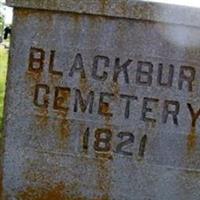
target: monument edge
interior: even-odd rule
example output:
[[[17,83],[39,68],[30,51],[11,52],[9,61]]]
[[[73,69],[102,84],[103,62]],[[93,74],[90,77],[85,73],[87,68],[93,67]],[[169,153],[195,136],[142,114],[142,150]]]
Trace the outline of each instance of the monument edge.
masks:
[[[73,0],[37,0],[37,4],[35,0],[7,0],[6,4],[11,7],[36,9],[45,10],[77,13],[82,14],[87,14],[105,16],[113,17],[134,19],[151,21],[165,23],[181,25],[190,26],[200,27],[200,8],[196,8],[184,6],[175,5],[160,3],[151,2],[135,0]]]

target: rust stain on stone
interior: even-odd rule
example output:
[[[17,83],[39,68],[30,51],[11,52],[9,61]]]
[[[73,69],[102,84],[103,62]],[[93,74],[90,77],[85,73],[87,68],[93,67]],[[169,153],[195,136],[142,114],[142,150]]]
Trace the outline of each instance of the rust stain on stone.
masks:
[[[96,161],[97,167],[97,186],[102,193],[103,194],[99,196],[95,195],[91,198],[87,198],[80,192],[79,187],[80,183],[78,182],[73,182],[73,180],[70,182],[65,183],[64,181],[60,181],[54,184],[55,183],[52,184],[53,179],[52,175],[46,175],[47,171],[46,170],[42,172],[36,168],[38,167],[32,168],[37,162],[31,164],[31,169],[28,169],[24,175],[25,179],[30,183],[31,183],[31,186],[27,186],[24,190],[20,191],[16,196],[16,200],[110,200],[108,193],[109,193],[109,173],[107,164],[109,164],[104,161],[105,160],[99,161],[100,160]],[[50,171],[55,177],[59,169],[54,169],[52,168],[51,167]],[[39,184],[42,186],[35,186]]]
[[[104,153],[100,152],[102,153],[96,152],[95,151],[95,156],[97,159],[108,160],[106,161],[110,160],[113,160],[113,157],[111,151],[109,152]]]
[[[41,188],[37,189],[29,187],[24,191],[19,193],[18,195],[18,199],[23,200],[66,200],[64,193],[65,186],[63,182],[59,183],[53,187],[51,188]]]
[[[105,102],[101,104],[100,108],[102,113],[107,114],[109,113],[110,107],[109,109],[109,104]],[[104,117],[105,121],[105,125],[106,127],[111,129],[111,120],[110,122],[111,118],[109,115],[105,115]]]
[[[63,120],[62,118],[59,124],[59,128],[61,130],[59,130],[61,142],[62,140],[63,142],[66,141],[67,137],[68,138],[70,134],[70,125],[69,120],[65,119],[65,117],[63,117]]]
[[[66,144],[65,143],[70,134],[70,124],[68,119],[67,118],[67,112],[65,112],[59,111],[58,114],[60,117],[60,119],[58,119],[58,128],[59,138],[62,143],[62,144]]]
[[[17,9],[16,12],[17,10],[17,15],[20,17],[26,18],[30,15],[32,15],[32,10],[28,9]]]
[[[60,90],[60,97],[63,97],[59,99],[61,100],[59,101],[58,99],[57,103],[57,107],[59,108],[64,107],[68,108],[67,109],[62,109],[64,110],[58,109],[57,112],[60,118],[59,121],[59,127],[58,125],[59,131],[59,135],[60,139],[62,142],[66,141],[66,140],[68,137],[70,133],[70,127],[69,120],[67,118],[68,113],[68,109],[69,104],[70,93],[66,92],[67,91]]]
[[[102,196],[96,199],[99,200],[109,200],[110,198],[109,196],[111,183],[109,165],[109,161],[104,159],[100,159],[96,161],[97,173],[97,178],[96,182],[98,189],[102,194]]]
[[[50,85],[51,83],[54,87],[55,85],[56,84],[59,82],[60,78],[59,76],[56,76],[52,74],[48,75],[50,76]]]
[[[42,74],[40,73],[36,73],[28,71],[27,71],[25,75],[25,79],[27,80],[28,89],[27,90],[28,94],[32,97],[34,97],[35,89],[35,85],[40,83],[41,82]]]
[[[69,14],[72,16],[75,22],[79,24],[80,22],[81,15],[74,13]]]
[[[27,93],[30,97],[31,96],[32,100],[33,98],[34,100],[35,90],[36,85],[41,83],[42,81],[42,71],[32,71],[28,70],[25,74],[25,78],[27,81],[27,88],[28,86]],[[37,110],[36,117],[36,121],[37,125],[41,128],[45,128],[48,124],[48,108],[38,108]],[[44,97],[44,101],[48,100],[49,98],[47,94],[45,94]]]
[[[26,75],[29,79],[33,79],[34,81],[38,82],[42,79],[41,78],[42,73],[37,73],[29,71],[28,72],[27,70]]]
[[[27,83],[27,94],[33,98],[35,93],[35,85],[40,83],[41,82],[42,74],[40,73],[36,73],[28,71],[25,74],[25,79]]]
[[[196,148],[197,140],[196,128],[194,127],[192,127],[190,132],[187,138],[187,147],[189,152],[191,152]]]
[[[38,113],[36,114],[37,122],[37,123],[40,127],[41,128],[45,128],[48,124],[48,117],[49,119],[48,114],[48,109],[43,108],[39,108],[41,109],[38,109]]]
[[[109,103],[103,102],[100,105],[100,109],[101,113],[104,113],[104,124],[105,128],[111,130],[109,131],[113,132],[112,129],[113,129],[111,120],[111,116],[109,114],[110,110]],[[111,151],[105,153],[103,152],[96,152],[96,158],[100,158],[108,160],[112,160],[113,158]]]
[[[67,188],[63,182],[59,182],[61,183],[56,184],[53,186],[46,187],[42,188],[43,187],[39,188],[28,187],[23,191],[18,193],[17,195],[17,199],[20,200],[109,200],[110,198],[105,194],[99,197],[95,197],[91,199],[86,198],[81,195],[73,195],[67,194],[68,192],[66,191],[70,191],[71,193],[75,192],[72,187]],[[106,185],[105,186],[106,188]]]
[[[107,103],[101,103],[100,108],[102,113],[109,113],[109,104]]]

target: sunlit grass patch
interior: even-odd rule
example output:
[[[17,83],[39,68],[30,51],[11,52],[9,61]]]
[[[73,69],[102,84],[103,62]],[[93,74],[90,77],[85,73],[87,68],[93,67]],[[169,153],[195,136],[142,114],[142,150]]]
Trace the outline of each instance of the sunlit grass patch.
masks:
[[[8,49],[6,49],[2,47],[0,47],[0,132],[2,132],[2,128],[3,114],[4,100],[5,90],[5,86],[7,70],[8,53]]]

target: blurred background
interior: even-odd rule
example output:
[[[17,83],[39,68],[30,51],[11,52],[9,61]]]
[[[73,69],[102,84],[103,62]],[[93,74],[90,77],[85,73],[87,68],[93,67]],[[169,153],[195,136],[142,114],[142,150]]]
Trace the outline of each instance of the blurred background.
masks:
[[[3,109],[3,104],[5,91],[5,87],[7,68],[8,52],[9,48],[10,38],[10,33],[12,22],[12,8],[5,6],[5,2],[4,0],[0,0],[0,134],[2,131],[2,127]],[[4,32],[7,30],[7,33]],[[1,138],[1,133],[0,136]]]

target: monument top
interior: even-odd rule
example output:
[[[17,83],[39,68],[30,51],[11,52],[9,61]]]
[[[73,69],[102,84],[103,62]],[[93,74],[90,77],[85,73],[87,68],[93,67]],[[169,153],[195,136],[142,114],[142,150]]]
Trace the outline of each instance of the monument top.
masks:
[[[97,15],[113,17],[128,18],[132,19],[145,20],[157,22],[162,22],[166,23],[183,25],[200,27],[200,9],[191,7],[172,5],[160,3],[140,1],[136,0],[28,0],[30,1],[24,0],[7,0],[7,5],[14,7],[26,8],[37,9],[49,10],[69,12],[84,14]]]

